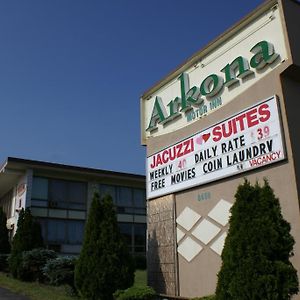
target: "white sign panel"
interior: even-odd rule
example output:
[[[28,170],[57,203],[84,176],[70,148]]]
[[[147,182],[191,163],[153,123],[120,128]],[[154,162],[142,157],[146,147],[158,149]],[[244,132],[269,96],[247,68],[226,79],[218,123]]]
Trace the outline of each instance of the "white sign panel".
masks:
[[[190,137],[155,154],[147,158],[147,195],[148,199],[161,196],[226,177],[276,162],[285,158],[285,154],[284,150],[277,99],[275,96],[262,102]]]
[[[267,6],[265,12],[251,22],[247,18],[243,24],[243,28],[234,33],[228,33],[225,40],[218,40],[199,56],[199,61],[186,69],[180,74],[160,88],[142,98],[142,112],[141,117],[142,143],[146,144],[148,138],[170,133],[189,125],[221,108],[261,79],[288,58],[285,41],[283,28],[279,9]]]

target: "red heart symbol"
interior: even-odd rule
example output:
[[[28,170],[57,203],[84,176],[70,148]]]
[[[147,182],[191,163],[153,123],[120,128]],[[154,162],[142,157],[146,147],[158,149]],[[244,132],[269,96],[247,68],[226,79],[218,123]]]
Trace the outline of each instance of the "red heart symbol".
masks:
[[[206,133],[208,134],[203,134],[202,137],[205,142],[207,142],[207,141],[210,137],[210,133]]]
[[[195,140],[197,144],[201,145],[203,141],[203,140],[202,136],[198,136]]]

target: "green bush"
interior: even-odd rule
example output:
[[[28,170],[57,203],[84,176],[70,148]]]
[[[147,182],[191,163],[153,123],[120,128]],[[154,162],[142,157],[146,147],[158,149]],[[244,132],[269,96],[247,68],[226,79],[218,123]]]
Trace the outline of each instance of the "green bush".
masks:
[[[52,250],[42,249],[35,249],[28,251],[24,251],[22,255],[22,260],[21,265],[19,269],[19,276],[21,280],[26,281],[35,281],[44,282],[46,278],[43,273],[43,269],[47,262],[48,261],[57,257],[57,253]]]
[[[51,285],[55,285],[57,286],[66,284],[72,287],[74,287],[74,271],[76,259],[75,257],[66,256],[64,257],[58,257],[54,259],[49,260],[46,264],[43,269],[43,273],[46,277]]]
[[[236,200],[231,209],[231,216],[229,224],[229,229],[222,254],[222,266],[218,276],[218,282],[216,292],[216,299],[220,300],[237,299],[241,300],[264,299],[274,299],[286,300],[291,299],[292,295],[298,293],[298,280],[296,270],[289,260],[293,253],[294,240],[290,233],[290,224],[283,219],[279,202],[266,180],[262,187],[257,183],[253,187],[246,179],[244,184],[239,186],[235,196]]]
[[[8,262],[9,254],[0,254],[0,271],[7,272],[8,270]]]
[[[36,222],[36,221],[31,214],[30,209],[27,208],[26,210],[23,209],[20,211],[17,226],[17,230],[12,242],[11,254],[9,258],[9,270],[13,276],[13,277],[17,278],[21,278],[20,270],[22,263],[22,252],[27,251],[37,248],[43,247],[43,241],[41,233],[41,229],[40,224]]]
[[[125,290],[117,290],[113,295],[115,300],[149,300],[154,299],[156,298],[156,294],[153,288],[149,287],[150,286],[146,286],[144,287],[131,287]]]
[[[85,229],[84,239],[82,249],[77,263],[75,269],[75,281],[76,287],[81,296],[88,299],[99,299],[112,300],[112,294],[118,289],[125,289],[133,285],[134,279],[134,263],[127,246],[121,234],[118,226],[115,208],[111,197],[107,195],[100,200],[98,194],[94,195]]]

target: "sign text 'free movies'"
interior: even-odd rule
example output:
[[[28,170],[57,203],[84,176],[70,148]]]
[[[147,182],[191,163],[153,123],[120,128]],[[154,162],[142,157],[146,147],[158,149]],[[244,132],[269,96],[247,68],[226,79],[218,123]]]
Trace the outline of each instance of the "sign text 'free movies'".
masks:
[[[280,122],[278,105],[276,97],[274,96],[225,120],[194,135],[163,150],[148,157],[147,162],[147,197],[152,198],[189,188],[252,169],[276,162],[285,158]]]

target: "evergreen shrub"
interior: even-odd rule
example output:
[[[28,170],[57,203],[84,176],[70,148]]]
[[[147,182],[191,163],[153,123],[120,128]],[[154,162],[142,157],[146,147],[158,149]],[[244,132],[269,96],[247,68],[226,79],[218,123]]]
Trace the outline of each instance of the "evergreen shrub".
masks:
[[[117,290],[113,295],[115,300],[149,300],[156,299],[156,294],[153,288],[148,286],[142,287],[134,287],[134,286],[124,290]]]
[[[107,195],[100,199],[98,194],[95,193],[91,206],[85,229],[84,239],[82,249],[77,263],[75,269],[75,285],[80,295],[90,300],[102,299],[109,300],[113,299],[112,294],[118,289],[125,289],[131,286],[134,281],[134,265],[133,260],[118,227],[116,213],[111,196]]]
[[[12,242],[11,254],[9,258],[9,270],[13,276],[13,277],[17,278],[21,278],[20,270],[22,267],[22,252],[31,250],[35,248],[39,248],[43,247],[43,241],[41,233],[41,228],[39,223],[35,221],[35,220],[31,214],[30,209],[27,208],[26,210],[23,209],[20,211],[17,226],[17,230]]]
[[[229,224],[229,229],[222,254],[222,266],[218,276],[218,280],[216,292],[216,299],[219,300],[237,299],[242,300],[254,300],[258,299],[271,300],[288,300],[298,292],[298,280],[296,271],[289,259],[293,254],[293,250],[294,240],[290,233],[290,224],[283,219],[280,206],[279,201],[275,196],[273,191],[266,179],[262,188],[257,182],[253,187],[246,179],[244,183],[239,186],[235,195],[236,200],[231,209],[231,216]]]

